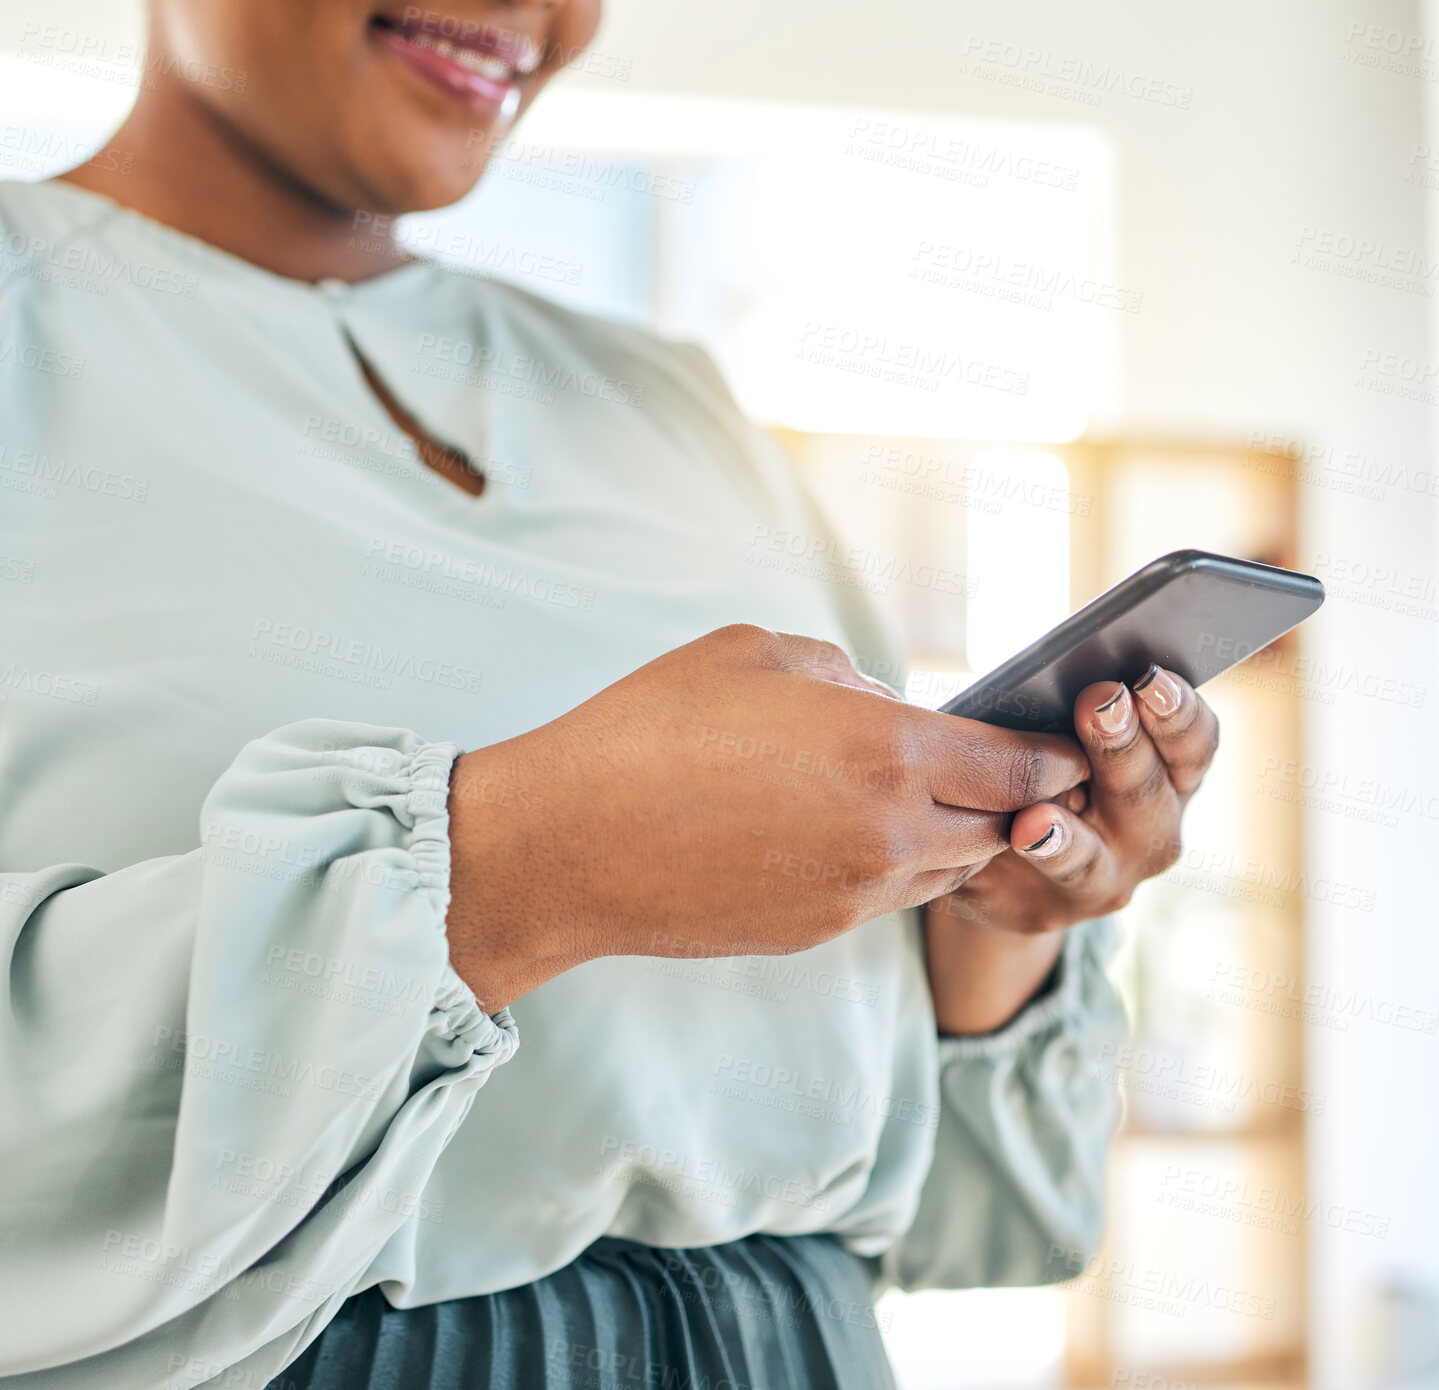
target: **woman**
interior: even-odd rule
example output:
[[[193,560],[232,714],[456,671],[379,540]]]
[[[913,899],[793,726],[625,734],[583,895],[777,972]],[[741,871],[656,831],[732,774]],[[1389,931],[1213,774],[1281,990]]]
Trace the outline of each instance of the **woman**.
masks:
[[[1121,1027],[1103,972],[1104,916],[1177,854],[1179,815],[1215,748],[1214,716],[1178,677],[1091,687],[1075,707],[1076,739],[1015,735],[904,705],[898,659],[861,595],[745,563],[758,536],[828,534],[774,451],[744,422],[703,353],[409,259],[376,226],[466,194],[507,125],[594,33],[599,0],[453,0],[449,10],[372,9],[365,0],[154,0],[144,90],[106,152],[48,185],[0,185],[0,541],[5,564],[0,914],[5,922],[3,1371],[25,1386],[724,1386],[888,1384],[872,1300],[878,1288],[1056,1281],[1095,1243],[1112,1090],[1099,1062]]]

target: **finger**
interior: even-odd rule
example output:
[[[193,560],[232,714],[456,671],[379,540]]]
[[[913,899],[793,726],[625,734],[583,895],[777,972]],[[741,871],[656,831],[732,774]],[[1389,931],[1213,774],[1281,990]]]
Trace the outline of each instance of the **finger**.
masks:
[[[1079,745],[1066,735],[1023,733],[917,707],[907,707],[909,725],[927,761],[928,787],[934,801],[955,807],[1012,812],[1066,791],[1089,777],[1089,763]]]
[[[1129,843],[1167,833],[1177,822],[1180,803],[1164,762],[1137,715],[1134,698],[1126,686],[1104,681],[1082,691],[1075,705],[1075,726],[1088,753],[1093,771],[1089,792],[1091,803],[1114,835]]]
[[[879,693],[890,699],[902,701],[902,696],[885,684],[858,671],[848,653],[835,643],[789,632],[772,632],[767,634],[770,639],[770,654],[775,663],[791,673],[805,675]]]
[[[1018,855],[1068,896],[1100,903],[1112,895],[1118,881],[1119,865],[1113,852],[1093,826],[1064,808],[1049,803],[1027,809],[1015,816],[1009,842]]]
[[[915,872],[949,872],[984,862],[1009,848],[1012,817],[1008,813],[961,809],[934,802],[924,810],[912,859]]]
[[[853,672],[863,684],[860,688],[869,689],[896,701],[905,702],[905,697],[900,693],[878,679],[857,671]]]
[[[1218,744],[1219,726],[1213,711],[1189,684],[1176,674],[1153,663],[1143,678],[1133,686],[1140,721],[1167,767],[1170,781],[1182,798],[1187,799],[1198,786],[1211,762]]]
[[[1085,784],[1081,784],[1057,795],[1047,799],[1055,804],[1062,806],[1077,814],[1082,814],[1088,804],[1088,794]]]
[[[916,903],[930,903],[954,893],[990,863],[992,858],[985,858],[973,863],[951,869],[927,871],[916,876],[912,884],[912,897]],[[972,905],[961,905],[954,902],[945,905],[945,915],[958,916],[970,920],[977,920],[984,914]]]

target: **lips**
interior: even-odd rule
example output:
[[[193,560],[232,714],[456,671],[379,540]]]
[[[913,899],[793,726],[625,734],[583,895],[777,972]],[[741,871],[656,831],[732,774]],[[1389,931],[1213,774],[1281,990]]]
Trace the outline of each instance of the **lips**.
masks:
[[[412,6],[402,17],[376,15],[371,22],[371,34],[381,46],[431,86],[473,110],[494,116],[511,116],[518,107],[521,82],[536,71],[543,57],[540,45],[527,35],[427,11],[419,15]]]

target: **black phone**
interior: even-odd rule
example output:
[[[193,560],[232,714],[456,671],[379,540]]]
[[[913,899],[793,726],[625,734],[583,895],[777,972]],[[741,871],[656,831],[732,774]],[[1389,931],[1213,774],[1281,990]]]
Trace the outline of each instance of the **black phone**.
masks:
[[[1115,679],[1132,685],[1154,662],[1180,675],[1196,687],[1266,646],[1315,612],[1324,600],[1324,587],[1316,577],[1265,564],[1192,549],[1159,557],[1070,616],[1044,636],[965,689],[941,707],[942,711],[996,725],[1034,732],[1073,732],[1073,702],[1086,685]]]

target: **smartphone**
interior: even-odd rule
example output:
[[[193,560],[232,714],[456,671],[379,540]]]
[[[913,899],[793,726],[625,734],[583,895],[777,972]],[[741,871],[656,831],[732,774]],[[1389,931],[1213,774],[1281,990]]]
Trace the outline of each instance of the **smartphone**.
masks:
[[[1197,686],[1263,648],[1318,610],[1324,599],[1323,584],[1315,577],[1269,565],[1193,549],[1173,552],[1156,559],[1067,618],[1043,637],[946,702],[941,711],[996,725],[1034,732],[1073,732],[1073,704],[1081,690],[1097,681],[1116,680],[1132,685],[1156,662]]]

